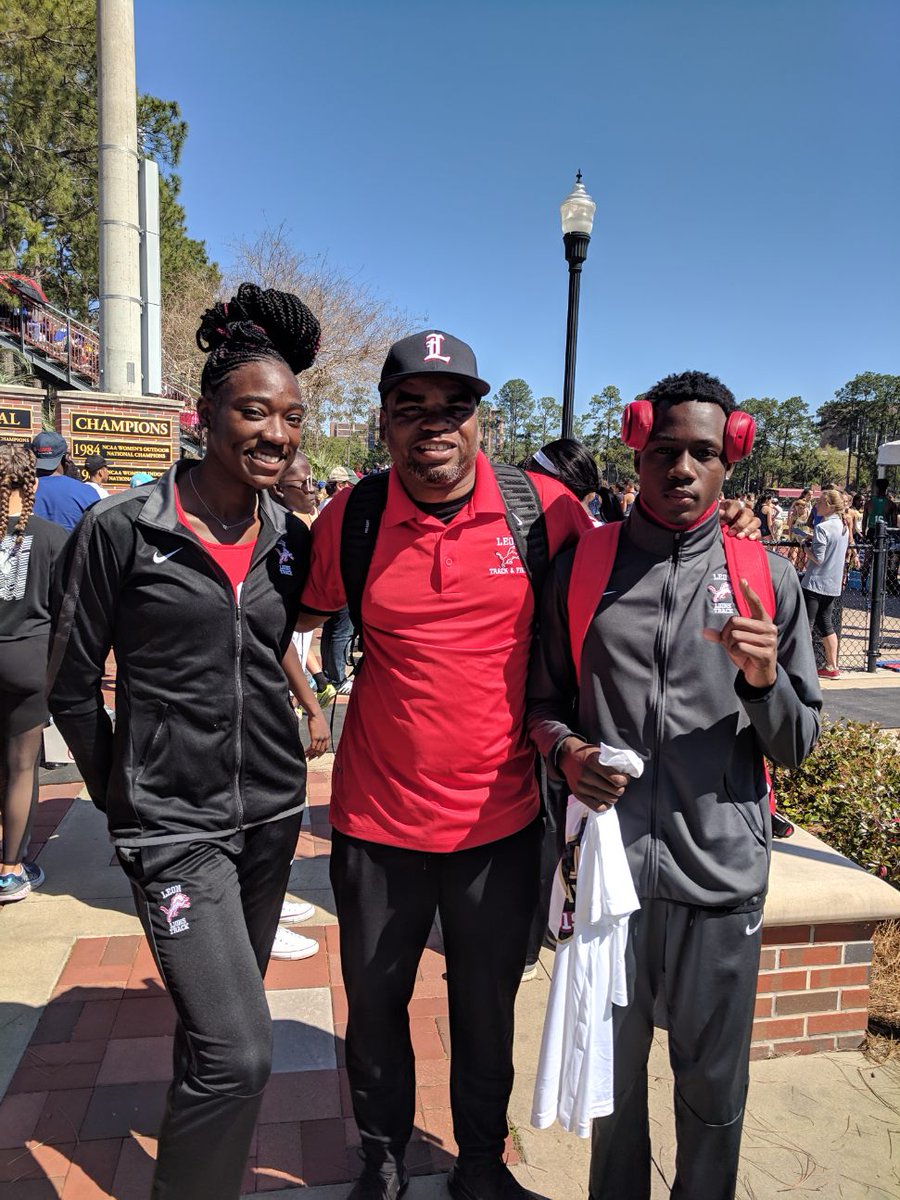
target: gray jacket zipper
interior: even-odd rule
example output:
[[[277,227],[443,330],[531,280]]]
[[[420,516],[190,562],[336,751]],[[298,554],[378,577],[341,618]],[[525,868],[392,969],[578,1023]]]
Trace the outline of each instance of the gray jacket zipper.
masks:
[[[666,684],[672,613],[678,573],[681,536],[679,532],[674,538],[674,545],[662,596],[662,616],[656,646],[657,695],[654,726],[655,738],[653,749],[653,772],[651,794],[650,835],[650,850],[648,868],[649,895],[655,895],[658,884],[659,862],[659,833],[658,828],[660,776],[661,772],[660,751],[663,740],[666,711]]]

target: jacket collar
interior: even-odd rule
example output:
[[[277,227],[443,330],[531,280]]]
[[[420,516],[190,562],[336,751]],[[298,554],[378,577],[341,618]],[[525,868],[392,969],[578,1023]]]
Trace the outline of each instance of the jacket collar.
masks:
[[[717,504],[708,517],[688,530],[669,529],[652,520],[637,501],[627,519],[627,531],[629,539],[636,547],[658,558],[671,557],[677,545],[681,556],[695,556],[706,552],[722,537]]]
[[[496,514],[504,515],[506,511],[501,493],[489,461],[484,453],[479,451],[476,458],[474,490],[462,512],[467,520],[479,515]],[[444,529],[443,523],[427,514],[415,504],[404,488],[395,469],[390,470],[387,499],[383,521],[387,525],[398,525],[408,521],[431,522]]]
[[[176,481],[180,485],[185,482],[187,473],[196,465],[188,460],[181,460],[162,475],[148,496],[137,519],[139,524],[196,542],[193,533],[179,522],[175,500]],[[269,551],[286,531],[286,510],[274,502],[267,491],[259,491],[257,495],[259,504],[260,530],[252,558],[254,563]]]

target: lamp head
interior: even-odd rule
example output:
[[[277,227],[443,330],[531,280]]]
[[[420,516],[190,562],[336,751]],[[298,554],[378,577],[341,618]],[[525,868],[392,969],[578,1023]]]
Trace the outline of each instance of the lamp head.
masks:
[[[563,234],[580,233],[590,236],[596,209],[596,204],[587,192],[582,182],[581,172],[578,171],[573,189],[560,206],[561,223]]]

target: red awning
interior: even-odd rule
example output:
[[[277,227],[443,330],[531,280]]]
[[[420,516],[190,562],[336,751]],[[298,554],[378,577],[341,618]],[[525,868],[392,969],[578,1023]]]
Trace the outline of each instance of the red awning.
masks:
[[[49,301],[39,284],[32,278],[24,275],[10,272],[0,272],[0,283],[6,290],[19,295],[33,302],[37,302],[49,305]]]

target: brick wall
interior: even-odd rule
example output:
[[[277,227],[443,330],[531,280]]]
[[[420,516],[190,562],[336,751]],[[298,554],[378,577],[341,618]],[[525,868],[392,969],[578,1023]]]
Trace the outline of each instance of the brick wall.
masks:
[[[853,922],[810,925],[775,926],[765,929],[759,973],[751,1058],[758,1059],[783,1055],[858,1048],[866,1032],[873,923]]]

